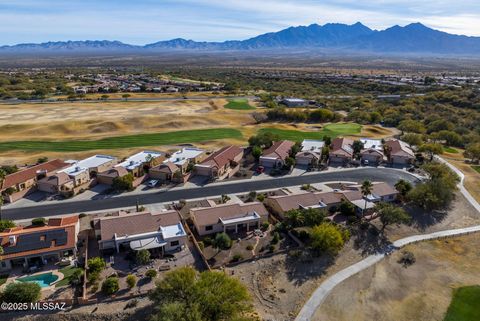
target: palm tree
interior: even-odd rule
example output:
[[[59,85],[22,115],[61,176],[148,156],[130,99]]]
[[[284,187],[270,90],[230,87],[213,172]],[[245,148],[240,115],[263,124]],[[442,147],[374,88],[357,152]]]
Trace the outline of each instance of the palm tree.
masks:
[[[365,198],[372,193],[373,185],[371,181],[367,180],[364,180],[361,187],[361,192],[364,197]],[[363,216],[366,210],[367,202],[366,198],[365,201],[365,206],[362,215]]]
[[[5,170],[0,168],[0,188],[3,184],[3,182],[5,178],[6,174]],[[4,201],[3,196],[0,192],[0,221],[2,217],[2,208]]]

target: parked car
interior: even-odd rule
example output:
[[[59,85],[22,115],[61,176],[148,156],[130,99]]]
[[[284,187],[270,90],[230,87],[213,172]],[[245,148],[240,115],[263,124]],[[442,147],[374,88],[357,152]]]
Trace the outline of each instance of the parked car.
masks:
[[[147,184],[148,187],[152,188],[156,187],[159,182],[158,180],[149,180]]]

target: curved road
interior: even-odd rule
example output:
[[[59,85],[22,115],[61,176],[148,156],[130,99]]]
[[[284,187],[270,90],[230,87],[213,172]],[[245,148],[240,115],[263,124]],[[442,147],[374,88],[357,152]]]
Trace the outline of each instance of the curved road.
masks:
[[[374,265],[385,257],[386,252],[368,256],[369,257],[340,271],[326,279],[315,291],[302,308],[295,321],[311,321],[316,311],[321,305],[335,286],[352,276]],[[463,235],[478,232],[480,232],[480,225],[470,227],[448,230],[426,234],[410,236],[393,242],[393,249],[397,250],[409,244],[427,240]],[[464,176],[458,169],[441,158],[437,156],[437,160],[448,165],[461,179],[458,185],[460,191],[477,211],[480,213],[480,205],[463,186]]]
[[[354,181],[358,182],[368,179],[372,181],[382,181],[392,185],[396,183],[400,178],[412,182],[418,181],[417,177],[405,171],[388,168],[356,168],[358,169],[341,170],[328,172],[310,173],[299,176],[292,176],[275,178],[242,180],[224,183],[211,184],[201,187],[174,189],[166,191],[133,195],[104,196],[94,200],[85,200],[77,201],[71,200],[59,201],[52,204],[41,203],[31,207],[5,208],[2,212],[2,218],[16,220],[20,220],[40,217],[105,210],[135,206],[137,201],[143,205],[177,201],[183,199],[192,199],[216,196],[223,194],[234,194],[252,191],[256,191],[323,182],[336,181]]]

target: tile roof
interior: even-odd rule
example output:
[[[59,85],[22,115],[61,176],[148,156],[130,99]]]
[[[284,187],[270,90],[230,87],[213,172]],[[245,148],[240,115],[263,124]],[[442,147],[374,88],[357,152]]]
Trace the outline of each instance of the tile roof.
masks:
[[[410,157],[414,159],[415,155],[413,151],[408,144],[402,141],[394,139],[385,142],[385,145],[389,147],[391,156],[395,156]]]
[[[215,152],[208,156],[205,160],[200,163],[200,165],[205,166],[212,167],[216,167],[220,168],[226,165],[236,157],[240,154],[243,153],[243,149],[237,146],[231,145],[232,146],[227,146]]]
[[[291,149],[295,144],[294,142],[286,140],[275,142],[274,142],[272,146],[269,148],[263,151],[262,156],[263,157],[279,159],[285,160],[289,155]]]
[[[19,170],[15,173],[7,175],[2,183],[1,190],[3,190],[16,185],[37,177],[37,173],[43,171],[49,172],[53,172],[60,169],[68,166],[69,164],[64,162],[58,158],[54,160],[50,161],[40,164],[32,166],[28,168]]]
[[[78,216],[73,216],[64,218],[50,219],[46,226],[36,227],[28,227],[24,228],[18,227],[0,233],[0,243],[4,250],[4,255],[0,256],[0,260],[18,258],[26,256],[37,255],[50,252],[70,249],[75,248],[76,232],[76,225],[78,222]],[[10,237],[15,237],[15,243],[10,245]]]
[[[331,142],[330,154],[342,156],[351,157],[353,156],[353,151],[352,147],[353,143],[353,140],[348,138],[336,138]]]
[[[97,176],[101,175],[102,176],[107,177],[111,177],[113,178],[118,177],[122,177],[128,174],[128,171],[123,167],[121,166],[117,166],[113,168],[101,173],[98,173]]]
[[[100,229],[101,240],[108,240],[113,239],[115,234],[119,236],[133,235],[152,232],[159,231],[161,227],[176,225],[181,222],[180,216],[178,212],[174,210],[155,213],[146,212],[134,213],[120,213],[116,216],[103,217],[96,220],[96,228]]]
[[[156,171],[164,173],[168,173],[172,174],[179,170],[178,166],[173,163],[174,162],[167,161],[150,169],[152,171]]]
[[[59,173],[53,175],[42,178],[39,182],[51,184],[57,186],[61,186],[73,180],[70,177],[70,176],[64,172],[57,172]]]
[[[268,212],[262,203],[258,202],[240,204],[239,203],[218,205],[213,207],[203,208],[194,208],[190,210],[190,214],[194,219],[197,225],[201,226],[218,224],[220,219],[228,219],[237,218],[255,212],[262,217],[268,216]]]
[[[307,207],[318,205],[321,201],[328,206],[333,204],[340,203],[343,195],[341,193],[333,192],[319,192],[315,193],[309,192],[302,192],[304,193],[290,194],[288,195],[274,196],[267,198],[272,201],[277,203],[280,208],[284,211],[292,210],[293,209],[298,209],[300,206]]]

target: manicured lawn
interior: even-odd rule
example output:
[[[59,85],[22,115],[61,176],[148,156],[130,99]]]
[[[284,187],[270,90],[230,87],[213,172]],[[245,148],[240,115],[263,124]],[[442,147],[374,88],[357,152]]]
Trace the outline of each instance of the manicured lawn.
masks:
[[[256,108],[254,107],[249,104],[247,99],[230,99],[229,101],[224,107],[228,109],[241,110],[251,110]]]
[[[445,152],[452,153],[459,153],[457,152],[459,151],[454,148],[446,146],[443,147],[443,148]]]
[[[287,130],[272,128],[266,128],[260,129],[260,132],[270,132],[279,135],[281,139],[285,139],[295,141],[301,141],[304,139],[322,139],[326,135],[332,138],[345,135],[346,136],[360,133],[361,129],[361,125],[354,123],[342,123],[338,124],[333,124],[327,125],[319,131],[315,131],[309,132],[293,130]]]
[[[45,151],[72,152],[102,149],[110,149],[131,148],[145,146],[154,146],[174,144],[191,143],[230,138],[243,138],[241,133],[238,129],[224,128],[215,128],[213,129],[207,129],[191,130],[146,134],[111,137],[98,140],[84,141],[22,141],[4,142],[0,143],[0,152],[12,150],[35,151]]]
[[[454,290],[453,298],[447,311],[444,321],[463,321],[480,320],[480,308],[479,304],[480,300],[480,286],[470,286],[466,287],[462,287]]]
[[[4,282],[5,284],[8,278],[8,275],[0,275],[0,286],[4,284]]]
[[[82,270],[81,268],[69,266],[61,269],[58,271],[64,274],[64,279],[55,284],[55,287],[59,287],[69,285],[70,283],[70,278],[73,273],[77,270]]]
[[[473,169],[479,173],[480,173],[480,166],[478,165],[474,165],[476,166],[472,166]]]

